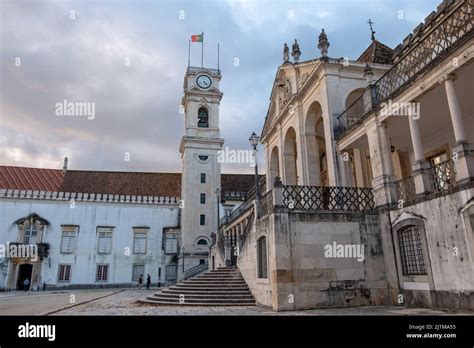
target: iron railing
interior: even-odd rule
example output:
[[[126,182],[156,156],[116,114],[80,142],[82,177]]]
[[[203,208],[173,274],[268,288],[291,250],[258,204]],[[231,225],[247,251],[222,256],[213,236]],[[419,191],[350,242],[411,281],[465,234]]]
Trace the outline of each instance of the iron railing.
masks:
[[[455,174],[454,161],[451,159],[432,166],[431,169],[432,176],[434,188],[436,192],[444,192],[451,191],[455,187],[456,183]]]
[[[186,280],[205,271],[207,271],[209,268],[207,261],[206,263],[197,265],[186,270],[184,274],[184,279]]]
[[[416,196],[416,190],[414,180],[412,176],[407,177],[395,182],[395,184],[399,200],[403,200],[403,202],[410,202],[415,200]]]
[[[259,204],[259,217],[262,217],[272,212],[273,204],[273,194],[272,190],[270,190],[261,197]]]
[[[374,209],[375,205],[374,197],[371,188],[349,187],[321,186],[283,186],[283,202],[284,206],[292,210],[317,211],[364,211]]]
[[[202,67],[188,66],[187,71],[188,72],[192,73],[207,72],[211,74],[212,75],[221,75],[221,71],[217,69],[207,68]]]
[[[252,210],[252,211],[248,218],[243,232],[241,236],[240,235],[240,240],[239,251],[241,251],[243,247],[244,246],[251,229],[253,225],[255,214],[255,210]]]
[[[421,33],[417,39],[408,39],[407,45],[412,45],[382,77],[373,85],[368,87],[361,96],[340,115],[336,124],[335,139],[339,140],[347,133],[359,124],[362,119],[372,111],[378,108],[380,104],[394,97],[419,76],[431,68],[439,61],[447,56],[451,51],[465,42],[473,36],[473,11],[472,0],[463,0],[452,6],[440,20],[425,24],[427,28],[425,33]]]

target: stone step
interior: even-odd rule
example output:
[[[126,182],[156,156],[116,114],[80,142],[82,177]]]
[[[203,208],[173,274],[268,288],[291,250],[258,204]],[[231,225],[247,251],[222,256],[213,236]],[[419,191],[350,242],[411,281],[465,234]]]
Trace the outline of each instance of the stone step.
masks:
[[[170,287],[155,293],[140,301],[144,303],[149,303],[165,305],[191,305],[214,306],[255,306],[255,300],[239,270],[234,267],[225,267],[199,274]],[[184,303],[179,302],[183,299],[184,294]]]
[[[168,306],[184,306],[182,305],[189,306],[227,306],[227,307],[231,306],[235,307],[240,306],[254,306],[256,305],[254,301],[252,302],[228,303],[230,302],[212,302],[208,301],[204,302],[189,302],[182,304],[172,301],[154,299],[150,299],[146,298],[147,299],[140,299],[139,302],[147,304],[159,305]]]
[[[205,282],[212,283],[226,283],[230,284],[239,283],[245,283],[245,280],[243,279],[224,279],[226,280],[220,279],[206,279],[193,278],[183,281],[183,283],[201,283]]]
[[[179,295],[183,295],[184,300],[191,299],[237,299],[246,299],[253,300],[252,294],[244,294],[240,295],[230,294],[225,295],[219,294],[190,294],[168,293],[159,293],[152,296],[152,297],[176,299],[178,300],[182,297]]]
[[[214,291],[219,292],[219,291],[223,292],[234,291],[248,291],[248,287],[242,287],[244,286],[236,287],[229,287],[221,286],[217,287],[201,286],[191,286],[185,287],[179,286],[181,287],[174,287],[173,290],[180,291],[187,291],[185,290],[192,291]]]
[[[246,303],[244,304],[250,303],[255,304],[255,301],[251,299],[223,299],[215,298],[211,299],[197,298],[196,299],[186,298],[181,303],[179,298],[171,298],[160,296],[150,296],[146,299],[153,301],[161,301],[171,303],[181,304],[182,305],[195,303],[216,304],[239,304]]]
[[[221,295],[251,295],[251,292],[248,290],[241,290],[235,291],[231,290],[221,291],[210,291],[191,289],[193,290],[183,289],[166,289],[168,290],[163,290],[160,292],[156,292],[155,294],[165,293],[168,294],[178,294],[204,295],[208,295],[212,294]]]

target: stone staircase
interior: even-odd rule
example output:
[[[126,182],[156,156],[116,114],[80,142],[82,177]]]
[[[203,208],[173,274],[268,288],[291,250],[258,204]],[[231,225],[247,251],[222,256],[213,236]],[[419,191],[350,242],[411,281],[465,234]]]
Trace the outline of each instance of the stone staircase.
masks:
[[[255,301],[245,281],[236,267],[224,267],[206,272],[184,281],[140,300],[143,303],[165,305],[184,305],[207,306],[255,306]]]

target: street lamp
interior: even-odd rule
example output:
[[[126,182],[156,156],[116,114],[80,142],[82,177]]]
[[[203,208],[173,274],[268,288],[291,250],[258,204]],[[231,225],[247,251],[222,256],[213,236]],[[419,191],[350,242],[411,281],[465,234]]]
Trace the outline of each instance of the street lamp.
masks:
[[[255,186],[256,198],[258,202],[260,199],[260,192],[258,176],[257,156],[257,146],[259,142],[260,138],[260,137],[253,132],[249,139],[249,141],[254,150],[255,162]]]
[[[217,231],[219,231],[220,219],[220,198],[221,192],[219,188],[217,188],[215,192],[216,196],[217,204]]]
[[[182,266],[183,276],[184,278],[185,266],[185,247],[183,246],[182,248],[183,262]]]

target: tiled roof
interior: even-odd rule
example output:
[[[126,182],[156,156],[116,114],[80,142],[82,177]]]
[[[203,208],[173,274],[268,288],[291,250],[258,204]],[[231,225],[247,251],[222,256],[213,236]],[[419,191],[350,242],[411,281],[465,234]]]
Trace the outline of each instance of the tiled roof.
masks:
[[[67,170],[65,175],[62,170],[8,166],[0,166],[0,189],[9,189],[87,193],[122,195],[137,195],[146,196],[181,197],[181,173],[124,172],[98,171]],[[222,197],[231,192],[246,192],[254,186],[254,176],[243,174],[221,174]]]
[[[361,55],[357,60],[359,62],[371,63],[388,64],[392,64],[393,53],[394,51],[389,47],[381,43],[375,39],[371,44]]]

